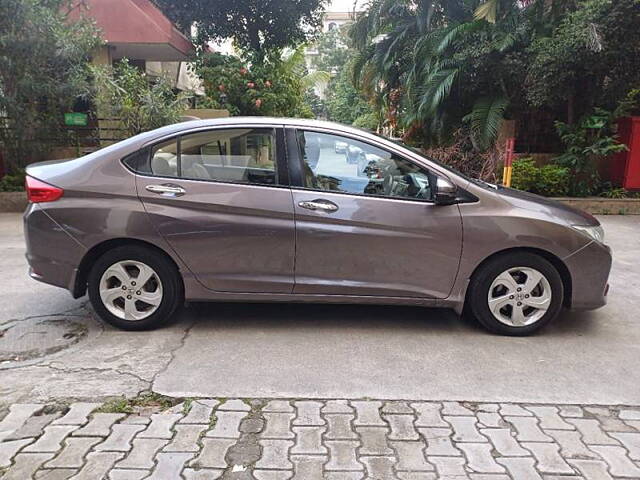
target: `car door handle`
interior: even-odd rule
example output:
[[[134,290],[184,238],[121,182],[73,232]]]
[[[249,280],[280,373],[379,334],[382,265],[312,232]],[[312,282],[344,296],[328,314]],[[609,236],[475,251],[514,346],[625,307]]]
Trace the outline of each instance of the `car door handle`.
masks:
[[[167,196],[180,196],[185,194],[186,190],[178,185],[170,184],[164,184],[160,185],[148,185],[145,187],[147,191]]]
[[[329,213],[335,212],[340,208],[335,204],[327,200],[319,199],[309,201],[302,201],[297,204],[301,207],[310,210],[316,210],[323,211]]]

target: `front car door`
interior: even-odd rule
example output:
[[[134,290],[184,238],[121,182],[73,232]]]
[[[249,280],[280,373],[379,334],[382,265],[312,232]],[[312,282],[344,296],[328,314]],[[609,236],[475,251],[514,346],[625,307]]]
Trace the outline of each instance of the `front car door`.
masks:
[[[293,288],[295,237],[292,201],[284,159],[283,132],[279,126],[246,126],[215,128],[174,136],[148,147],[146,168],[138,168],[137,185],[138,194],[154,225],[201,283],[209,289],[220,292],[291,293]]]
[[[458,269],[462,245],[462,224],[458,205],[436,206],[432,199],[436,176],[424,166],[363,139],[321,130],[287,128],[287,140],[296,222],[296,257],[294,293],[368,296],[446,298],[451,291]]]

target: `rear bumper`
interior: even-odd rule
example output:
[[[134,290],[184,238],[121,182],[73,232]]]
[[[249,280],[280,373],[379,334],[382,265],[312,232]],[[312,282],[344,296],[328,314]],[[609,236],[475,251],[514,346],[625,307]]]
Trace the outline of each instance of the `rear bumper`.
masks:
[[[36,204],[30,204],[24,214],[24,231],[27,250],[26,257],[29,267],[29,274],[31,278],[52,285],[64,288],[72,292],[74,290],[77,267],[85,251],[84,247],[74,239],[41,208]]]
[[[571,310],[593,310],[606,305],[609,287],[608,282],[612,261],[612,255],[610,247],[594,241],[565,259],[565,263],[570,272],[572,281]]]

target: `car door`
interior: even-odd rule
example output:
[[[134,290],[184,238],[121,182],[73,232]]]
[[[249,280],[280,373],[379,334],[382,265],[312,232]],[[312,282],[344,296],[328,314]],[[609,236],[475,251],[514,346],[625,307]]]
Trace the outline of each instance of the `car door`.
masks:
[[[200,282],[209,289],[224,292],[292,293],[295,239],[292,198],[283,157],[283,133],[281,128],[248,126],[217,128],[172,137],[149,147],[147,173],[137,176],[137,190],[151,221]]]
[[[458,269],[462,245],[462,225],[458,205],[438,206],[432,201],[433,188],[437,177],[425,167],[388,150],[357,138],[328,132],[287,128],[287,140],[296,222],[296,260],[294,293],[370,296],[446,298],[451,291]]]

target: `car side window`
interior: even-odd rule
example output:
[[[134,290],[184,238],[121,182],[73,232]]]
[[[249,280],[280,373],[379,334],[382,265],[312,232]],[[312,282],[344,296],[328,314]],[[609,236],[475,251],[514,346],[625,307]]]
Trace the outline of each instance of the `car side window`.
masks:
[[[269,185],[277,183],[276,139],[274,130],[267,128],[236,128],[232,129],[217,129],[183,135],[178,138],[155,146],[151,154],[151,170],[154,175],[200,180]]]
[[[303,163],[303,181],[306,188],[328,191],[428,201],[432,201],[435,176],[427,170],[393,153],[364,142],[336,135],[300,130],[298,134],[298,141]]]

